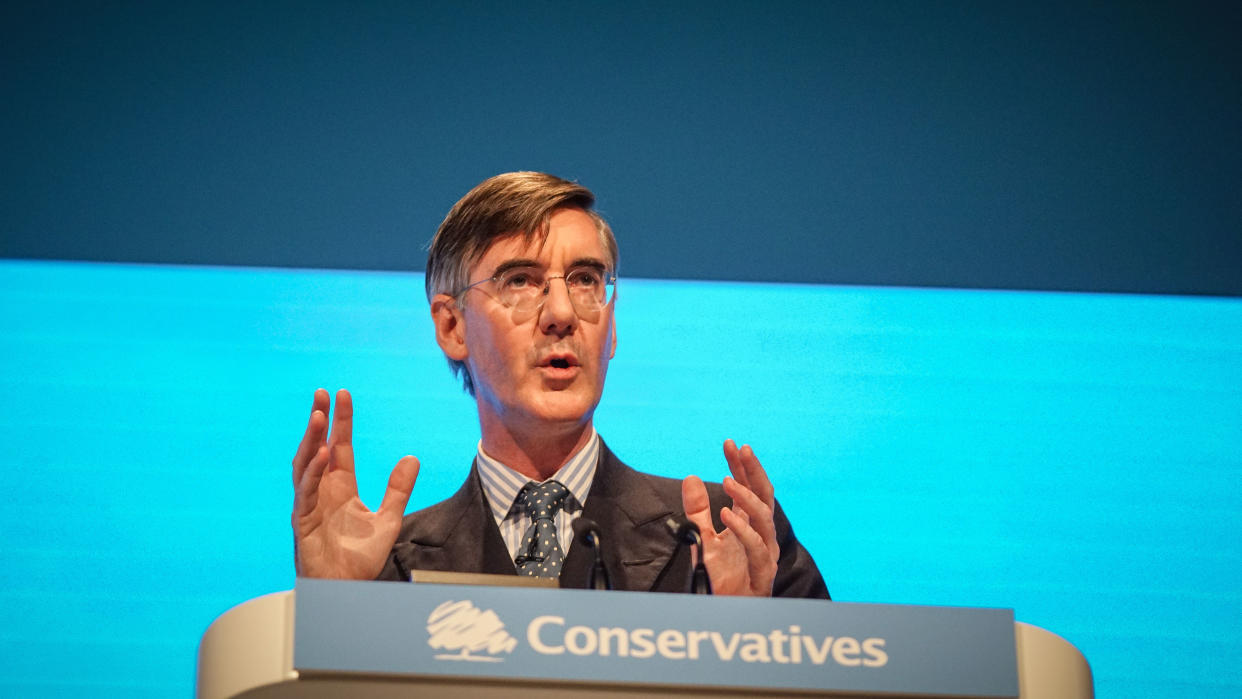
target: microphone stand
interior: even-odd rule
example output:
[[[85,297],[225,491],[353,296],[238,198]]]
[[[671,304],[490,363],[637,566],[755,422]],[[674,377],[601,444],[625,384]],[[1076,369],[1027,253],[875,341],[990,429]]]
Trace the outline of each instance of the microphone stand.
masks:
[[[698,526],[684,517],[673,516],[667,519],[665,523],[678,542],[678,546],[687,545],[692,546],[691,553],[694,564],[687,591],[692,594],[712,594],[711,582],[703,561],[702,548],[703,540]]]
[[[573,520],[572,525],[576,537],[592,549],[594,561],[587,580],[587,589],[600,590],[612,590],[611,580],[603,561],[600,529],[594,521],[583,517],[579,517]]]

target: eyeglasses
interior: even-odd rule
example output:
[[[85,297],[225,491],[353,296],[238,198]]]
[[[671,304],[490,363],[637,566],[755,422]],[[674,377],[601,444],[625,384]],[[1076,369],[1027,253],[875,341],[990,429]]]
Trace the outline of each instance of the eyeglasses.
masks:
[[[552,279],[563,279],[571,302],[580,317],[589,320],[614,299],[617,277],[596,266],[576,266],[559,275],[547,275],[545,270],[535,266],[523,265],[499,269],[492,277],[467,285],[453,296],[459,298],[472,289],[491,282],[495,288],[494,297],[503,305],[521,313],[532,312],[542,307],[549,293]]]

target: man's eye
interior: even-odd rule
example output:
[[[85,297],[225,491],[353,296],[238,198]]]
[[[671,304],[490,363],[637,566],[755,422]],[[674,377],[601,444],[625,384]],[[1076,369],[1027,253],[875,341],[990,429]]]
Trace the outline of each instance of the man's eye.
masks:
[[[505,276],[502,280],[502,287],[512,289],[520,289],[534,285],[533,275],[528,272],[516,272]]]
[[[571,287],[586,288],[593,288],[597,287],[603,283],[602,275],[598,272],[594,270],[577,270],[570,273],[567,277],[567,282]]]

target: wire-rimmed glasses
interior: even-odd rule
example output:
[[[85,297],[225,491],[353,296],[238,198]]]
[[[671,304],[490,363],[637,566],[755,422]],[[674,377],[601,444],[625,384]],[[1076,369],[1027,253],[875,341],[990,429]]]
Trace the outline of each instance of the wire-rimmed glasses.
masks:
[[[571,302],[579,316],[587,320],[593,320],[602,308],[609,304],[614,298],[617,278],[601,266],[583,265],[572,267],[562,274],[550,275],[543,269],[537,266],[526,265],[502,266],[493,276],[467,285],[453,296],[459,298],[470,290],[490,283],[494,289],[492,296],[502,304],[524,314],[541,308],[549,294],[551,281],[558,278],[564,281]]]

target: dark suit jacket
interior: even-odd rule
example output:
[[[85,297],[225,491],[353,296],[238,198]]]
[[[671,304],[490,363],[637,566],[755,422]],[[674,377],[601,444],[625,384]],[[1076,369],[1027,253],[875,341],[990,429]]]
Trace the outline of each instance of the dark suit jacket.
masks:
[[[641,473],[623,464],[601,441],[600,460],[582,515],[598,523],[602,534],[604,560],[616,590],[685,592],[692,565],[687,547],[678,548],[664,521],[667,516],[682,513],[680,481]],[[408,570],[517,574],[486,501],[476,468],[472,468],[466,482],[453,496],[432,506],[406,516],[396,543],[378,580],[408,580]],[[798,543],[779,503],[774,516],[780,551],[774,596],[829,598],[827,588],[809,553]],[[566,556],[560,579],[562,588],[585,588],[592,557],[591,552],[575,540]],[[721,507],[731,503],[720,485],[708,483],[708,490],[717,531],[723,528],[717,517]]]

